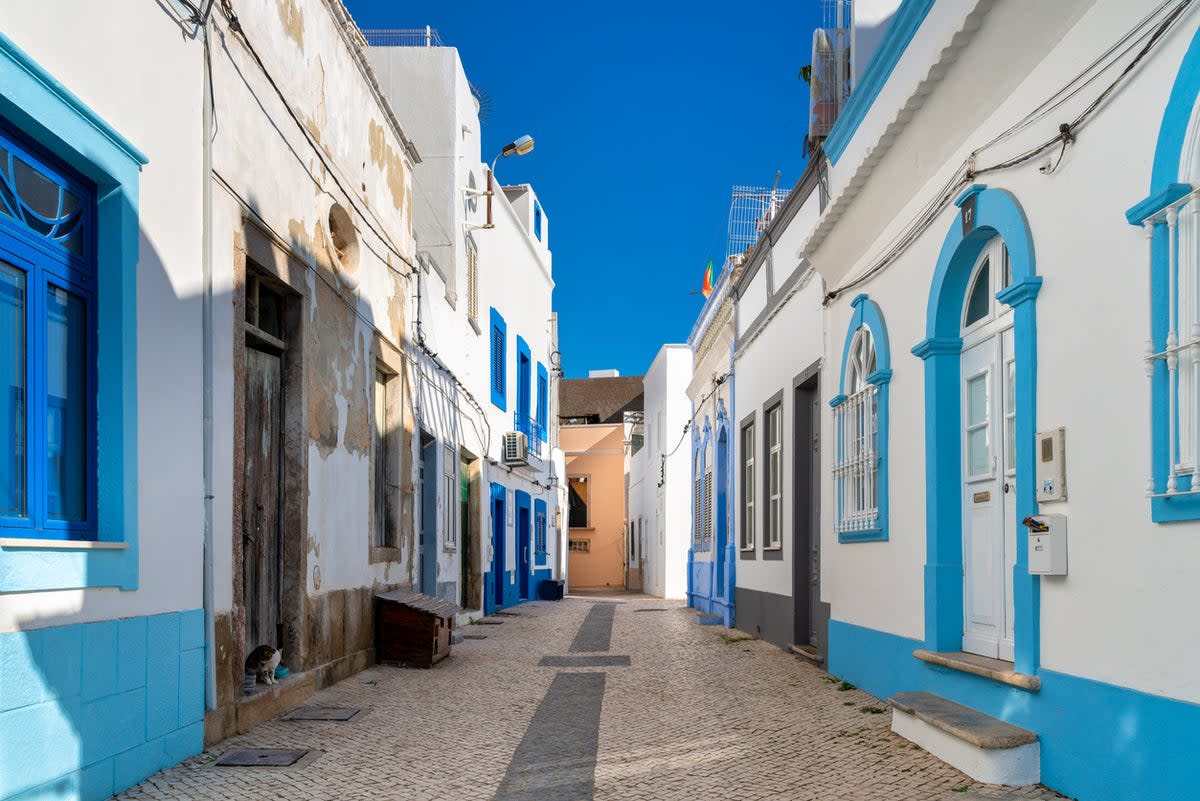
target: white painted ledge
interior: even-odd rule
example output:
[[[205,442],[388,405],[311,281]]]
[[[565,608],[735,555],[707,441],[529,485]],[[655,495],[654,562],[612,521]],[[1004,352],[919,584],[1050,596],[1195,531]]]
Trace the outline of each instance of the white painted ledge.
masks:
[[[0,538],[0,549],[5,548],[37,549],[48,550],[122,550],[130,547],[128,542],[74,540],[57,540],[33,538]]]

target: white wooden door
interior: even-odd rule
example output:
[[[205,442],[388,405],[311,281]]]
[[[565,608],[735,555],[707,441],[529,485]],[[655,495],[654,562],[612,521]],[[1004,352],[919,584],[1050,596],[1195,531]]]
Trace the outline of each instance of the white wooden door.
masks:
[[[988,337],[964,350],[962,364],[963,514],[964,610],[963,650],[995,658],[1012,660],[1011,603],[1012,520],[1015,508],[1015,488],[1009,474],[1009,433],[1013,425],[1010,371],[1011,359],[1005,354],[1011,341],[1011,330]]]

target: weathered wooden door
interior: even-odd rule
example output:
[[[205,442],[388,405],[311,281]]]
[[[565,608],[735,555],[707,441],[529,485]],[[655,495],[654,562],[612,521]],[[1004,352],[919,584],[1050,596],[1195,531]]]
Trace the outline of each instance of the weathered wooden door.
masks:
[[[243,505],[243,594],[246,613],[246,652],[262,644],[279,647],[281,615],[281,587],[282,557],[280,519],[281,478],[282,384],[281,359],[278,355],[251,348],[246,348],[245,432],[245,475]]]

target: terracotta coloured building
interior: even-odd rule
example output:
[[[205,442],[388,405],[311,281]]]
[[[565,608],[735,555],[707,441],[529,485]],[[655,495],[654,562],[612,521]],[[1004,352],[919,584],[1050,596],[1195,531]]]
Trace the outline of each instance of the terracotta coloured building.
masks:
[[[560,444],[564,453],[569,490],[569,541],[567,578],[569,589],[624,587],[626,578],[624,536],[626,516],[626,481],[630,451],[640,430],[643,410],[643,385],[641,377],[620,377],[613,371],[593,371],[587,379],[566,379],[560,385]]]

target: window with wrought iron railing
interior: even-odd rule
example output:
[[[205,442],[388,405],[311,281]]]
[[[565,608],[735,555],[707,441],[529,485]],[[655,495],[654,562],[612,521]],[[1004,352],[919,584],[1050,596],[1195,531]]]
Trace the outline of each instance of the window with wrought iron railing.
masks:
[[[836,438],[833,473],[837,501],[835,528],[838,533],[876,529],[879,525],[878,486],[878,387],[866,379],[876,370],[876,354],[870,330],[864,327],[856,333],[849,352],[845,375],[845,399],[833,409]]]

